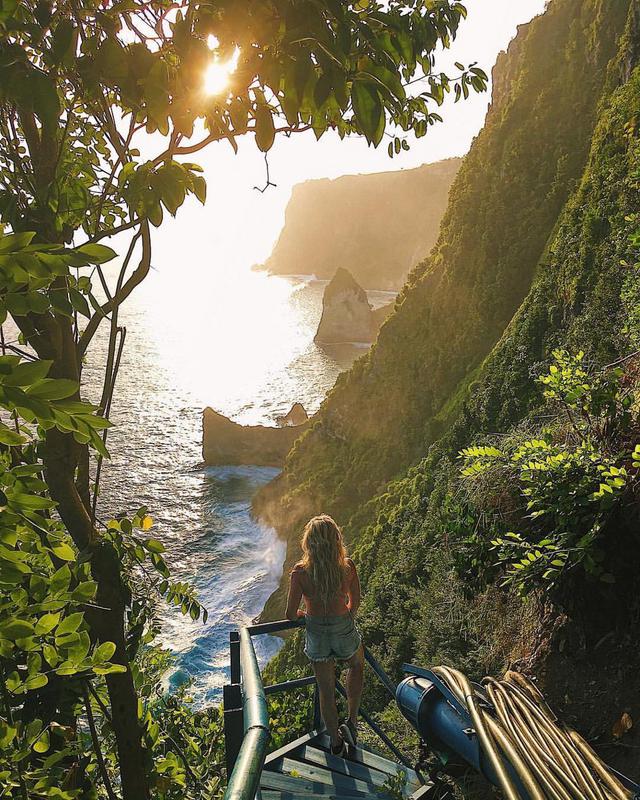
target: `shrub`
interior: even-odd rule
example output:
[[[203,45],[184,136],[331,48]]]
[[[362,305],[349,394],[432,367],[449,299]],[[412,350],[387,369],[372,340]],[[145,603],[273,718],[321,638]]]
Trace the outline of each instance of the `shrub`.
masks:
[[[491,543],[497,565],[504,570],[504,583],[511,584],[523,595],[537,588],[558,586],[569,573],[582,571],[587,577],[607,582],[616,580],[607,570],[602,538],[611,516],[637,484],[637,470],[640,465],[640,446],[633,441],[637,423],[636,384],[632,374],[617,366],[591,376],[585,366],[583,353],[572,355],[558,349],[547,373],[537,379],[543,387],[551,421],[534,437],[514,434],[498,446],[493,443],[471,446],[461,451],[462,475],[482,497],[479,505],[486,516],[481,527],[494,533]],[[505,523],[518,520],[518,531]]]

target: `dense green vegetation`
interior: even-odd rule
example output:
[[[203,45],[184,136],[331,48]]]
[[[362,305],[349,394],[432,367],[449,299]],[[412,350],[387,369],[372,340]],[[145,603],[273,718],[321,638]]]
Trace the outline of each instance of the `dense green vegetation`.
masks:
[[[434,110],[450,88],[460,95],[486,88],[486,76],[478,67],[462,68],[453,80],[435,70],[435,48],[448,46],[466,12],[456,0],[425,5],[269,0],[217,3],[8,1],[0,4],[0,589],[0,780],[3,795],[21,798],[121,797],[125,800],[218,796],[222,772],[219,711],[193,713],[185,693],[164,698],[161,680],[167,657],[154,645],[158,603],[168,601],[196,620],[203,612],[190,586],[171,580],[162,543],[148,534],[153,522],[146,508],[116,520],[96,513],[101,470],[106,467],[108,419],[126,334],[118,318],[119,308],[151,270],[153,230],[191,195],[204,203],[207,185],[198,165],[181,160],[218,141],[237,149],[236,137],[249,134],[262,152],[269,152],[277,133],[289,135],[312,128],[318,138],[331,128],[342,137],[357,132],[377,147],[391,122],[398,148],[407,148],[409,134],[420,137],[440,118]],[[83,367],[100,324],[109,329],[107,354],[95,367],[104,378],[98,404],[84,403]],[[204,74],[214,55],[224,61],[238,49],[238,64],[225,90],[213,95],[204,92]],[[410,95],[404,88],[416,75],[425,79],[430,90]],[[9,315],[20,334],[7,339],[3,326]]]
[[[638,349],[638,107],[640,100],[635,3],[575,3],[556,0],[542,17],[522,30],[498,70],[497,92],[485,129],[468,155],[455,183],[437,249],[415,272],[371,354],[340,381],[324,405],[315,424],[291,452],[284,474],[262,497],[258,506],[293,538],[299,519],[315,508],[335,514],[349,535],[365,589],[360,621],[367,643],[396,676],[403,661],[453,664],[478,677],[514,663],[538,673],[552,703],[580,727],[605,738],[622,705],[638,709],[640,694],[634,643],[638,633],[638,359],[626,357]],[[368,702],[380,709],[387,700],[369,686]],[[612,758],[632,770],[633,763],[621,749]],[[281,598],[276,594],[265,611],[276,616]],[[590,93],[578,88],[586,79]]]
[[[420,459],[456,418],[460,398],[526,296],[564,203],[583,174],[601,96],[620,79],[615,68],[608,69],[627,19],[628,1],[574,3],[556,0],[543,15],[523,27],[493,71],[496,88],[486,124],[468,154],[451,189],[449,206],[443,221],[439,241],[431,256],[415,269],[370,353],[339,379],[307,434],[294,446],[282,476],[260,495],[255,508],[288,534],[298,532],[301,523],[321,507],[345,524],[347,536],[353,538],[371,516],[367,503],[393,478]],[[527,371],[532,361],[516,358],[514,366]],[[269,605],[266,613],[276,613],[274,605]],[[494,402],[502,408],[502,394]]]

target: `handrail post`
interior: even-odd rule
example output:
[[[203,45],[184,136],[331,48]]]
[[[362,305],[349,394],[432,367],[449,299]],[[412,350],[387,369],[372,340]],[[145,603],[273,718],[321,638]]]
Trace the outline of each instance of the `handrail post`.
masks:
[[[232,631],[230,634],[230,684],[240,684],[241,680],[240,659],[240,636],[238,631]]]
[[[320,708],[319,688],[318,687],[317,680],[314,687],[313,708],[313,730],[319,730],[322,726],[322,718]]]
[[[228,777],[228,782],[225,794],[226,800],[253,800],[259,788],[260,778],[270,737],[267,703],[261,676],[249,628],[242,628],[240,634],[241,702],[244,734],[232,773]]]
[[[244,734],[242,694],[240,682],[241,678],[240,669],[240,639],[238,631],[230,632],[230,684],[223,686],[223,711],[225,746],[225,760],[228,780],[232,773],[242,744]]]

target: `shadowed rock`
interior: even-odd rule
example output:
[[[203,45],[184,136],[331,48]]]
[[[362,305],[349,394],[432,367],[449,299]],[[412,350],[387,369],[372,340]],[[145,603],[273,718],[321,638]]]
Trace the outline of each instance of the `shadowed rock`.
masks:
[[[296,401],[292,406],[289,412],[285,415],[277,417],[276,420],[277,424],[281,427],[293,427],[298,426],[306,422],[309,418],[306,410],[302,404]]]
[[[203,458],[206,464],[214,466],[227,465],[282,466],[285,458],[293,443],[307,427],[307,423],[282,427],[252,426],[243,426],[208,407],[203,411]]]
[[[333,278],[324,290],[322,315],[314,341],[318,344],[325,345],[349,343],[370,343],[375,340],[380,326],[393,308],[393,304],[389,304],[374,311],[368,300],[366,292],[355,280],[349,271],[338,267]]]

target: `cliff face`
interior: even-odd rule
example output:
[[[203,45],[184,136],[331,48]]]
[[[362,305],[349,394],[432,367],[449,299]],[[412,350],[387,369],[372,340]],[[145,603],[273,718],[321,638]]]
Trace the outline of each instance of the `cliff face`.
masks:
[[[453,188],[435,255],[418,267],[370,356],[342,379],[321,410],[319,421],[288,457],[284,474],[261,497],[261,508],[291,534],[311,510],[331,513],[347,528],[365,591],[360,623],[368,645],[394,675],[403,661],[453,664],[478,677],[518,660],[537,676],[553,707],[597,741],[609,741],[613,724],[624,708],[640,714],[640,681],[634,646],[638,632],[638,506],[628,508],[612,527],[619,559],[627,562],[624,578],[609,586],[590,583],[591,606],[603,600],[600,615],[564,620],[540,604],[520,602],[483,573],[482,552],[490,549],[491,537],[479,540],[474,516],[461,498],[459,451],[482,432],[514,436],[514,425],[528,423],[542,396],[532,388],[532,377],[556,346],[585,351],[590,362],[599,368],[640,347],[640,279],[637,265],[637,237],[630,242],[640,213],[638,189],[640,88],[638,2],[553,0],[544,16],[525,26],[498,66],[511,80],[498,82],[487,126],[474,145]],[[637,773],[637,759],[630,749],[607,750],[607,757],[620,769]],[[275,595],[265,613],[277,615],[282,596]]]
[[[461,163],[461,159],[451,159],[409,170],[308,181],[295,187],[286,210],[285,225],[271,256],[263,266],[275,274],[314,274],[318,277],[330,279],[338,265],[347,264],[357,282],[366,288],[398,289],[415,263],[429,253],[436,240],[439,225],[446,206],[449,189]]]
[[[426,454],[430,445],[446,432],[455,417],[458,397],[494,347],[528,292],[565,202],[582,177],[601,99],[606,92],[608,64],[616,53],[630,5],[629,0],[553,1],[545,14],[519,29],[518,37],[497,65],[497,87],[484,129],[476,139],[452,187],[437,246],[431,256],[415,268],[370,353],[340,379],[322,407],[313,426],[288,457],[283,474],[257,497],[256,508],[286,532],[294,535],[305,518],[320,511],[333,514],[346,528],[348,536],[355,541],[375,510],[369,502],[392,479]],[[283,597],[275,595],[266,612],[276,614]],[[509,75],[508,87],[500,74]]]
[[[319,344],[362,343],[371,343],[375,337],[377,330],[374,326],[373,312],[365,292],[347,269],[339,268],[324,290],[322,314],[314,341]]]

